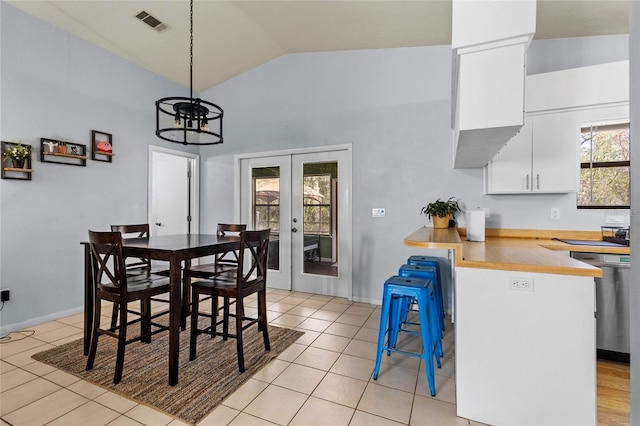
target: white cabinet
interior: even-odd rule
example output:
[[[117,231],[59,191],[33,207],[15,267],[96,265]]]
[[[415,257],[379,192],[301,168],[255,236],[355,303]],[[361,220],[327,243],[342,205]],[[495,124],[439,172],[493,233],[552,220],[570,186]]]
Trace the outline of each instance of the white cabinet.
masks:
[[[510,45],[458,54],[457,93],[454,125],[455,145],[455,168],[481,167],[489,161],[495,154],[523,125],[524,107],[524,99],[525,43],[518,43]]]
[[[578,191],[578,165],[579,127],[575,111],[549,114],[528,115],[525,124],[518,134],[507,143],[485,168],[485,188],[487,194],[548,193],[565,193]]]
[[[491,0],[452,0],[452,127],[454,131],[454,168],[474,168],[484,166],[498,151],[523,126],[525,66],[526,51],[535,31],[536,15],[536,0],[523,0],[515,2],[499,2]]]
[[[493,425],[596,425],[596,349],[594,309],[595,297],[594,277],[587,277],[461,267],[456,267],[455,294],[456,407],[458,416]],[[530,279],[534,284],[531,291],[510,290],[508,283],[517,277]],[[496,375],[496,371],[509,372]],[[550,362],[539,362],[548,358]]]

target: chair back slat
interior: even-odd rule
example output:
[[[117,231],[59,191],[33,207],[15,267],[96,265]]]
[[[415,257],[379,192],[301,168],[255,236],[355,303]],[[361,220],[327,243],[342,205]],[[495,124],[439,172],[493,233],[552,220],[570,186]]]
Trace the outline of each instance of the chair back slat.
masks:
[[[111,231],[115,232],[119,232],[122,234],[122,238],[148,238],[150,229],[148,222],[143,224],[121,225],[111,225]],[[126,266],[129,271],[134,270],[141,270],[146,269],[146,273],[150,273],[151,269],[151,263],[150,259],[142,258],[132,258],[134,259],[127,258],[125,261]]]
[[[122,246],[122,237],[120,232],[97,232],[88,230],[91,253],[91,259],[95,286],[109,286],[115,288],[126,289],[126,267],[124,261]]]
[[[239,261],[237,279],[237,284],[238,288],[245,288],[256,285],[266,283],[267,263],[270,234],[270,229],[265,230],[251,231],[242,231],[240,235],[241,237],[241,248],[240,252],[244,255],[239,257]],[[248,262],[244,263],[246,255]]]
[[[217,266],[226,265],[234,266],[238,264],[239,260],[239,252],[236,250],[232,250],[217,254],[215,257],[215,262]],[[217,224],[217,235],[221,236],[240,235],[241,232],[246,230],[247,224]]]

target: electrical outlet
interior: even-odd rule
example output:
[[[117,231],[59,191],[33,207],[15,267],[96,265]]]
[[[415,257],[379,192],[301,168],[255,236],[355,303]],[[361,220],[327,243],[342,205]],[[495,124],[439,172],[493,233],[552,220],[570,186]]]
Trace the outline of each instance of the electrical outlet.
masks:
[[[10,290],[8,289],[4,290],[1,290],[0,293],[0,302],[5,302],[10,300]]]
[[[510,278],[510,289],[514,290],[525,291],[533,292],[533,282],[534,282],[532,278],[523,278]]]
[[[554,220],[559,220],[560,218],[560,209],[558,208],[551,208],[550,215],[551,219]]]
[[[608,224],[617,224],[621,225],[624,224],[624,216],[622,215],[606,215],[605,218],[605,222]]]
[[[385,208],[372,208],[372,217],[377,218],[381,218],[385,217]]]

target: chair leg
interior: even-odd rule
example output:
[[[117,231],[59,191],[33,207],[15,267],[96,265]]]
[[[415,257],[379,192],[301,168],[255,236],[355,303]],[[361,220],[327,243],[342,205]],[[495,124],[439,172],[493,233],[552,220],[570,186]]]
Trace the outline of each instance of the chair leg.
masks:
[[[140,330],[141,336],[146,336],[141,339],[142,342],[147,343],[151,343],[151,318],[151,303],[150,299],[140,299],[140,311],[141,315]]]
[[[237,298],[235,303],[236,307],[236,331],[237,351],[239,371],[242,373],[245,371],[243,351],[243,338],[242,319],[244,315],[243,300],[241,296]],[[225,297],[225,304],[228,312],[228,305],[229,299]],[[228,320],[228,315],[226,317]]]
[[[215,332],[217,327],[216,322],[217,324],[217,315],[219,306],[218,305],[218,297],[216,296],[211,296],[211,322],[210,324],[212,333],[210,334],[210,338],[212,339],[216,336]]]
[[[191,302],[189,299],[191,295],[191,279],[185,276],[182,280],[182,300],[183,298],[181,313],[181,331],[185,331],[186,327],[187,318],[189,314],[189,307]]]
[[[229,319],[230,307],[229,298],[224,296],[224,300],[223,304],[224,308],[223,313],[223,340],[227,340],[228,339],[229,327]],[[236,317],[236,323],[238,319]]]
[[[190,341],[190,345],[189,360],[191,361],[196,358],[196,349],[198,332],[197,327],[198,323],[199,303],[199,294],[198,287],[193,286],[192,291],[193,295],[191,309],[191,320]]]
[[[101,311],[101,300],[96,297],[94,301],[94,314],[92,330],[91,334],[90,347],[89,351],[86,365],[85,370],[90,370],[93,368],[96,354],[99,334],[98,331],[100,325]],[[113,306],[118,306],[115,302]]]
[[[431,396],[436,396],[435,386],[434,365],[433,361],[434,355],[434,347],[430,329],[430,322],[425,308],[428,306],[428,301],[423,299],[424,296],[418,296],[418,300],[420,324],[423,349],[423,358],[425,362],[425,367],[428,384]]]
[[[116,327],[118,319],[119,308],[118,304],[114,302],[113,305],[112,312],[112,316],[110,328],[113,329]]]
[[[377,346],[376,355],[376,360],[373,375],[373,379],[377,380],[380,368],[383,353],[385,349],[385,335],[387,331],[387,327],[389,323],[389,312],[391,301],[391,297],[388,291],[384,291],[383,295],[382,308],[380,319],[380,324],[379,329]]]
[[[122,377],[127,333],[127,304],[121,301],[120,306],[120,324],[118,328],[118,339],[117,350],[116,365],[113,383],[116,384],[120,382]]]
[[[258,325],[259,331],[261,330],[263,334],[264,345],[266,351],[270,351],[270,343],[268,333],[267,308],[266,310],[266,290],[258,292],[258,310],[259,320]]]

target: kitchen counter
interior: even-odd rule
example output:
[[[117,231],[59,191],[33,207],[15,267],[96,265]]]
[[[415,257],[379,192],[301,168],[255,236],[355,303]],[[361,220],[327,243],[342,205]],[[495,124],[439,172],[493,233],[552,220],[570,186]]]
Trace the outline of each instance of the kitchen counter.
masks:
[[[452,249],[455,253],[452,278],[456,376],[456,412],[458,416],[486,424],[517,424],[522,425],[559,424],[596,425],[595,277],[603,276],[600,269],[572,258],[566,252],[576,251],[629,253],[629,248],[575,245],[564,243],[553,238],[600,241],[600,232],[581,231],[486,229],[484,242],[467,242],[464,228],[437,229],[422,227],[404,239],[404,244],[419,249]],[[517,282],[526,283],[525,287],[517,286]]]
[[[486,229],[486,242],[473,242],[464,240],[467,231],[463,228],[436,229],[429,227],[422,227],[404,239],[404,244],[408,246],[427,248],[454,249],[456,267],[463,267],[545,273],[580,276],[601,277],[603,272],[598,268],[576,260],[560,252],[574,251],[604,253],[629,254],[629,247],[608,247],[593,245],[574,245],[554,240],[552,238],[591,240],[599,241],[600,233],[596,231],[521,230],[515,229]]]

